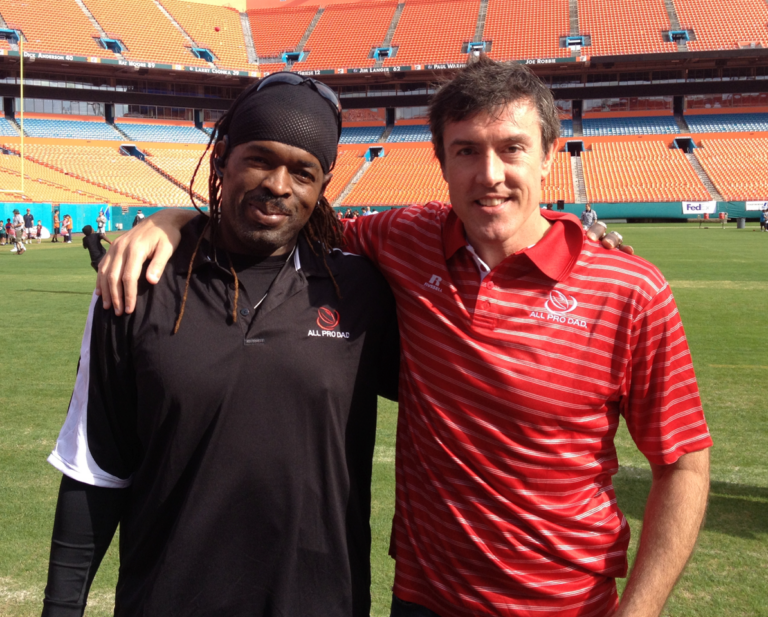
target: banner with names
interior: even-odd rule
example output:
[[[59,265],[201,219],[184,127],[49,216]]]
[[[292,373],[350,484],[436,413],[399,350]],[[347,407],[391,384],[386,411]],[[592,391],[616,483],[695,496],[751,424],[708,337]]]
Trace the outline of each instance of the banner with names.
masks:
[[[768,200],[766,201],[746,201],[746,208],[745,206],[746,211],[762,211],[768,208]]]

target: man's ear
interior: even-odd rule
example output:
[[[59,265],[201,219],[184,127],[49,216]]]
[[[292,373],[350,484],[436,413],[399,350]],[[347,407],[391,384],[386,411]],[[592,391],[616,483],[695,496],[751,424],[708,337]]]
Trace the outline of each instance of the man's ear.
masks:
[[[548,176],[550,172],[555,159],[557,144],[557,142],[554,142],[546,153],[543,158],[542,165],[542,172],[541,174],[542,180]]]
[[[321,197],[323,197],[326,189],[333,177],[333,174],[329,172],[329,173],[324,176],[323,182],[318,199],[318,202]]]

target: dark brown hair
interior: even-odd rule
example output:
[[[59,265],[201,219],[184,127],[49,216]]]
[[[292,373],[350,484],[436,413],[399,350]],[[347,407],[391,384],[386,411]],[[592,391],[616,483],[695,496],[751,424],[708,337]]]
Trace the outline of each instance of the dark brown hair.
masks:
[[[199,212],[205,214],[196,201],[193,189],[195,179],[206,156],[210,150],[208,183],[209,205],[208,220],[191,257],[186,279],[185,288],[180,310],[173,332],[175,334],[179,329],[184,312],[194,260],[206,230],[210,229],[213,243],[218,233],[221,216],[221,179],[216,169],[215,156],[212,146],[227,136],[233,118],[240,104],[257,91],[259,82],[255,82],[247,87],[238,97],[223,116],[217,121],[205,150],[199,160],[190,182],[189,193],[192,204]],[[302,230],[313,253],[321,255],[326,270],[330,276],[337,294],[341,298],[340,290],[326,260],[327,253],[332,249],[342,247],[344,243],[342,224],[337,220],[332,207],[325,197],[321,195],[307,223]],[[234,297],[232,312],[232,321],[237,322],[237,304],[239,292],[239,281],[228,254],[230,272],[234,278]]]
[[[442,166],[445,161],[444,131],[447,124],[466,120],[482,112],[496,116],[510,104],[529,100],[537,110],[541,132],[543,153],[546,153],[559,136],[560,122],[553,95],[546,85],[523,64],[495,62],[482,53],[477,59],[472,60],[449,81],[444,84],[432,98],[429,105],[429,122],[435,154]]]

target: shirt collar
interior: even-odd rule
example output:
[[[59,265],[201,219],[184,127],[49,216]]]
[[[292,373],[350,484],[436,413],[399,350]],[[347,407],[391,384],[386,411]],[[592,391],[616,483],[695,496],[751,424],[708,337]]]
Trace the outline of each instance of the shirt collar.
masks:
[[[516,256],[524,255],[546,276],[556,281],[561,281],[569,276],[579,257],[585,238],[583,229],[578,219],[572,214],[541,209],[541,215],[552,224],[547,234],[535,244],[518,252]],[[452,208],[444,225],[442,234],[445,260],[450,259],[460,248],[466,248],[474,253],[467,241],[463,224]]]

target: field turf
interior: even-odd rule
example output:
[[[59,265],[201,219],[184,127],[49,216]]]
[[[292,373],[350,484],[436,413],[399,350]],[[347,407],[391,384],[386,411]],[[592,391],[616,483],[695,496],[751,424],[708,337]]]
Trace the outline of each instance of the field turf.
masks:
[[[696,552],[665,610],[665,615],[723,617],[768,615],[768,402],[768,234],[757,233],[756,226],[700,229],[694,224],[614,225],[643,257],[658,265],[672,285],[686,328],[701,389],[705,411],[715,443],[712,453],[712,489],[706,522]],[[83,325],[95,277],[78,236],[72,244],[34,244],[26,254],[19,257],[0,247],[0,558],[0,616],[39,616],[46,574],[50,535],[60,474],[45,462],[63,421],[74,380]],[[394,490],[395,405],[381,403],[375,460],[373,495],[373,617],[387,617],[393,566],[387,554]],[[615,481],[619,502],[633,529],[632,551],[636,546],[650,480],[648,465],[623,428],[617,441],[622,468]],[[87,616],[110,615],[117,572],[117,554],[114,541],[92,588]]]

